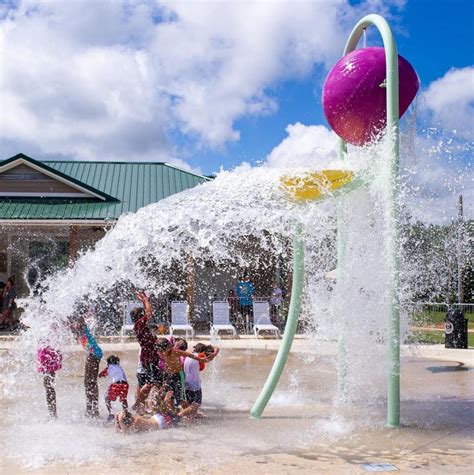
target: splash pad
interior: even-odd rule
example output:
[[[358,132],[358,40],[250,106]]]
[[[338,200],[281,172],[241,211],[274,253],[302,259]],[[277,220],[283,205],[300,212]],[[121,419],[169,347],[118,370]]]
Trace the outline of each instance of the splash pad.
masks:
[[[124,216],[94,250],[81,256],[76,265],[51,278],[42,298],[34,300],[26,316],[30,329],[18,342],[19,354],[13,358],[3,386],[8,397],[16,393],[14,385],[26,391],[33,376],[34,358],[38,340],[47,336],[61,349],[72,342],[66,328],[54,332],[50,322],[64,323],[73,311],[75,301],[86,298],[93,301],[126,279],[134,286],[158,293],[169,289],[165,274],[176,266],[194,264],[200,272],[210,260],[224,268],[234,261],[244,267],[264,271],[266,264],[252,259],[242,243],[252,237],[265,252],[293,263],[292,295],[285,335],[270,377],[252,412],[253,417],[259,417],[273,393],[286,361],[300,315],[315,327],[318,336],[338,341],[338,370],[340,393],[350,401],[379,402],[380,376],[389,371],[388,425],[399,425],[399,311],[397,247],[398,243],[398,211],[396,205],[398,188],[398,104],[396,86],[396,52],[388,25],[380,17],[371,15],[362,20],[351,35],[346,51],[354,48],[364,28],[373,23],[381,30],[387,52],[387,133],[385,139],[368,150],[352,150],[348,154],[342,141],[340,158],[325,170],[255,170],[251,173],[222,173],[213,182],[142,209],[134,215]],[[79,395],[65,405],[72,422],[82,424]],[[323,273],[334,269],[336,251],[338,277],[335,291],[330,292]],[[232,377],[232,371],[220,373],[215,369],[213,384],[226,387]],[[71,371],[67,376],[69,384],[66,393],[70,395],[72,385],[78,386],[78,374]],[[44,411],[43,399],[40,394],[33,404],[38,415]],[[255,357],[261,379],[249,378],[254,386],[260,382],[266,369],[261,367]],[[240,386],[233,388],[234,394],[246,387],[244,372],[239,377]],[[333,217],[337,216],[337,246],[332,246],[335,225]],[[225,407],[230,413],[234,400],[224,400]],[[15,424],[28,423],[21,412]],[[302,367],[314,356],[310,354],[302,358]],[[289,410],[294,401],[289,399],[283,410]],[[58,388],[59,414],[61,418],[61,394]],[[247,411],[251,401],[245,399],[246,407],[238,409]],[[253,360],[245,369],[251,372]],[[273,358],[266,354],[266,362]]]

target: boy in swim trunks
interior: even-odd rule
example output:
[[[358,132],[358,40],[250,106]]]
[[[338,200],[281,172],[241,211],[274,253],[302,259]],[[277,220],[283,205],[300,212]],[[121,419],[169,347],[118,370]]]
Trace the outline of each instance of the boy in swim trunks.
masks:
[[[198,361],[199,362],[210,362],[217,354],[217,352],[207,357],[201,357],[196,354],[173,347],[167,338],[160,338],[157,343],[157,350],[164,367],[163,374],[163,386],[168,390],[172,390],[174,395],[175,405],[179,406],[184,398],[183,396],[184,388],[181,381],[180,374],[182,370],[182,358],[190,358]]]
[[[99,377],[104,377],[109,376],[111,383],[105,396],[105,403],[109,414],[108,421],[112,421],[114,417],[111,412],[111,402],[116,400],[118,398],[122,404],[123,409],[126,410],[128,406],[127,398],[129,386],[124,371],[120,365],[120,360],[116,355],[112,355],[107,358],[107,367],[99,373]]]

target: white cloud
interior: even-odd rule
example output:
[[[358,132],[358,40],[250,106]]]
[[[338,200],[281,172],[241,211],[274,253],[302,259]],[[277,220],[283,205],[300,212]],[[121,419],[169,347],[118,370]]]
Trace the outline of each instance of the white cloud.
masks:
[[[449,224],[456,216],[457,211],[456,206],[458,195],[464,195],[464,215],[469,219],[474,218],[474,170],[472,166],[472,154],[474,150],[474,143],[450,136],[424,130],[417,136],[415,145],[409,152],[402,155],[402,172],[403,180],[407,188],[404,200],[414,219],[437,224]]]
[[[272,151],[267,158],[266,165],[273,167],[283,168],[288,167],[303,167],[320,169],[336,159],[337,153],[337,136],[324,125],[314,125],[308,126],[298,123],[288,125],[286,129],[288,136],[276,147]]]
[[[474,140],[474,66],[458,69],[451,69],[441,78],[434,81],[430,84],[427,90],[423,93],[424,105],[432,114],[434,125],[439,124],[443,129],[455,130],[457,134],[467,139]]]
[[[459,193],[464,196],[464,215],[471,220],[474,215],[474,173],[471,156],[474,151],[474,143],[435,131],[423,130],[413,137],[410,130],[401,136],[401,171],[404,188],[403,202],[411,213],[413,219],[431,223],[449,224],[456,215],[456,204]],[[307,126],[300,123],[287,125],[288,136],[268,154],[265,166],[280,168],[294,167],[320,169],[333,164],[337,156],[337,136],[324,125],[313,125]],[[355,147],[349,147],[349,158],[356,149]]]
[[[53,0],[48,2],[24,0],[10,8],[3,6],[0,11],[0,77],[1,97],[0,138],[11,147],[22,143],[45,154],[57,154],[80,159],[165,159],[176,150],[170,140],[170,131],[177,131],[191,138],[194,144],[217,148],[240,138],[235,121],[245,116],[259,116],[275,113],[279,101],[270,91],[280,81],[309,75],[315,64],[330,65],[339,54],[348,31],[367,6],[377,9],[386,8],[386,2],[371,0],[354,7],[344,0],[317,2],[250,1],[246,2],[192,2],[140,0]]]

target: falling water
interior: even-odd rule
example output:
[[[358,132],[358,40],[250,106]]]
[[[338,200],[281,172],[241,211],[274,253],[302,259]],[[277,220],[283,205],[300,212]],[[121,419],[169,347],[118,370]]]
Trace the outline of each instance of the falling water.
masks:
[[[31,328],[14,343],[3,365],[1,388],[4,400],[18,409],[10,419],[14,433],[26,433],[32,422],[38,427],[38,436],[49,427],[44,421],[44,395],[40,386],[30,384],[38,379],[35,373],[35,356],[39,342],[46,340],[69,355],[63,372],[69,376],[70,390],[81,387],[81,365],[70,351],[73,340],[67,320],[77,311],[78,303],[112,299],[111,305],[117,304],[123,295],[139,288],[158,296],[177,290],[169,276],[171,271],[186,272],[190,258],[196,267],[196,276],[210,261],[214,269],[243,269],[264,270],[274,265],[277,258],[288,265],[291,261],[291,241],[296,224],[302,228],[305,244],[305,286],[301,319],[305,320],[309,339],[314,343],[314,351],[305,355],[306,361],[312,363],[325,342],[344,340],[343,368],[344,399],[353,402],[377,403],[385,397],[386,353],[385,337],[389,312],[387,285],[388,276],[384,240],[387,232],[388,146],[383,139],[379,144],[364,149],[350,148],[346,161],[325,164],[325,168],[348,169],[364,179],[364,186],[341,197],[303,204],[290,201],[280,186],[280,177],[306,172],[302,169],[276,169],[263,166],[247,170],[223,171],[212,181],[143,208],[134,214],[122,216],[112,230],[91,250],[84,253],[73,266],[52,275],[44,282],[42,295],[32,300],[24,316],[24,322]],[[44,457],[78,459],[82,462],[103,456],[100,427],[86,428],[81,411],[81,389],[76,389],[77,395],[66,401],[69,418],[64,418],[55,428],[67,438],[57,438],[57,445]],[[249,409],[261,380],[230,390],[233,375],[220,370],[225,358],[225,353],[209,374],[219,396],[219,407]],[[296,370],[289,382],[286,398],[277,392],[275,404],[319,403],[323,400],[317,393],[304,396],[298,386],[299,374]],[[344,260],[337,262],[336,233],[344,246]],[[79,437],[87,447],[78,454],[72,446]],[[337,267],[338,282],[328,280],[326,274]],[[335,384],[329,397],[336,402],[338,395]],[[80,437],[83,430],[88,432],[87,443]],[[253,363],[249,360],[247,368],[250,379]],[[17,448],[10,441],[7,445],[14,453]],[[34,452],[40,461],[45,462],[43,454]],[[331,373],[330,363],[322,365]],[[113,451],[115,446],[115,441],[107,450]],[[29,409],[25,412],[19,409],[23,405]],[[247,353],[242,362],[253,356]]]

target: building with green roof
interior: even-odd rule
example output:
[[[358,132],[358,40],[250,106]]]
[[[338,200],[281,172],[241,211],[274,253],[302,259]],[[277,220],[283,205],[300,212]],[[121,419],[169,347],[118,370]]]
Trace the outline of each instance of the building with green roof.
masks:
[[[26,293],[28,287],[26,279],[31,286],[53,268],[74,260],[79,252],[94,245],[116,221],[122,214],[136,211],[142,207],[206,182],[210,178],[161,162],[58,161],[38,161],[23,154],[19,154],[0,162],[0,281],[5,282],[8,276],[15,275],[18,294]],[[28,272],[27,262],[35,262],[35,271]]]

